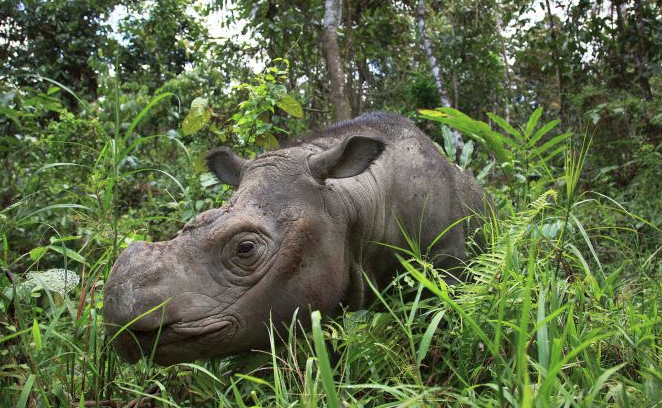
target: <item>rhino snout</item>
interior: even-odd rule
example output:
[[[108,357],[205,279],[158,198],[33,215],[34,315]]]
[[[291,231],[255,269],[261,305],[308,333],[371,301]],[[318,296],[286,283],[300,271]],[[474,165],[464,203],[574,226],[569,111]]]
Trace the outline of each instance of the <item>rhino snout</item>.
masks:
[[[163,309],[167,307],[168,295],[161,287],[160,283],[166,271],[162,268],[165,263],[163,249],[157,244],[151,244],[143,242],[136,242],[129,245],[121,254],[117,260],[105,285],[103,316],[108,333],[113,337],[119,330],[128,325],[128,329],[132,331],[138,339],[170,323],[168,319],[171,314]],[[135,361],[139,356],[135,355],[135,339],[124,331],[114,340],[115,348],[121,356],[130,361]],[[137,318],[143,314],[146,315],[133,322]],[[158,307],[161,303],[165,303],[162,307]],[[155,309],[149,314],[150,309]]]
[[[105,287],[103,316],[108,334],[117,353],[125,360],[133,362],[147,355],[155,348],[154,361],[159,364],[169,364],[177,362],[194,360],[204,348],[205,353],[227,346],[241,326],[240,322],[230,314],[218,312],[227,307],[227,302],[220,302],[204,291],[209,288],[209,281],[202,287],[194,277],[194,272],[181,261],[200,255],[197,251],[188,246],[178,248],[169,241],[160,243],[135,242],[130,245],[120,255],[116,261]],[[212,287],[212,294],[219,289]],[[195,347],[185,346],[194,343]]]
[[[117,260],[113,268],[105,287],[104,302],[104,317],[107,324],[113,324],[122,326],[141,314],[146,312],[163,301],[156,296],[157,286],[164,270],[158,270],[154,266],[162,262],[157,262],[158,252],[153,245],[142,242],[137,242],[131,244],[125,249]],[[139,321],[143,326],[147,321]]]

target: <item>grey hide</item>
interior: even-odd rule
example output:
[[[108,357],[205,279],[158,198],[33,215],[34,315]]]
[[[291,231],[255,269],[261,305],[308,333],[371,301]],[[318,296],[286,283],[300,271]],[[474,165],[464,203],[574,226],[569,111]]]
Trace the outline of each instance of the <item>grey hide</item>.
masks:
[[[227,355],[267,346],[270,315],[277,329],[290,322],[295,311],[306,326],[312,309],[332,317],[342,311],[342,304],[352,310],[365,307],[373,296],[363,273],[380,288],[387,286],[399,266],[392,249],[378,243],[408,247],[397,223],[398,219],[411,235],[417,235],[421,224],[421,247],[427,247],[437,235],[457,220],[473,213],[483,213],[483,192],[472,177],[442,157],[433,142],[407,119],[398,115],[376,112],[327,127],[298,145],[258,155],[254,160],[244,160],[225,147],[212,150],[208,156],[208,167],[225,183],[238,186],[235,193],[223,207],[199,214],[171,241],[151,243],[137,242],[122,251],[105,286],[104,320],[110,335],[137,317],[166,301],[165,305],[136,321],[113,341],[116,351],[130,362],[149,355],[158,335],[154,359],[159,365]],[[465,241],[470,227],[463,221],[449,231],[434,247],[435,265],[446,268],[457,267],[465,258]]]

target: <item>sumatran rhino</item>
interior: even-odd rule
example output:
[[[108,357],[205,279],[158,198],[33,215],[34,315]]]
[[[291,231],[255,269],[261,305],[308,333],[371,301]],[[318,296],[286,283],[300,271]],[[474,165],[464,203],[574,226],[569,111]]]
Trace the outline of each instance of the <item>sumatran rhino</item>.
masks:
[[[153,243],[135,242],[125,249],[117,261],[105,286],[104,320],[111,336],[121,327],[166,301],[162,307],[136,321],[113,341],[116,350],[125,360],[134,361],[154,350],[154,362],[165,364],[232,354],[269,345],[268,326],[271,318],[276,329],[291,321],[295,310],[305,326],[310,309],[332,316],[341,312],[343,305],[351,309],[363,308],[373,295],[365,279],[370,279],[379,288],[386,287],[399,267],[391,246],[408,247],[401,226],[425,248],[452,223],[474,212],[483,213],[483,192],[472,177],[444,159],[433,142],[408,119],[388,113],[372,113],[330,126],[298,145],[258,155],[254,160],[244,160],[225,147],[212,150],[208,156],[208,167],[222,182],[238,188],[225,206],[199,214],[171,241]],[[447,232],[432,248],[435,264],[449,269],[464,260],[468,223],[461,222]]]

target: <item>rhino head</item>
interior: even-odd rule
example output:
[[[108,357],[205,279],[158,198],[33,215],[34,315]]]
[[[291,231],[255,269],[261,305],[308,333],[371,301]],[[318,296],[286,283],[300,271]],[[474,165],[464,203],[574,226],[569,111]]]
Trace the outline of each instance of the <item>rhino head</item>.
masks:
[[[110,336],[115,336],[114,346],[119,355],[127,361],[134,362],[154,351],[154,362],[163,365],[216,356],[224,356],[268,345],[267,327],[271,318],[276,328],[289,321],[297,309],[304,321],[310,310],[319,310],[328,315],[336,314],[351,292],[357,278],[351,271],[352,248],[350,244],[351,206],[337,189],[329,188],[329,179],[351,178],[365,172],[383,151],[384,143],[377,138],[351,136],[330,147],[307,144],[264,154],[252,160],[244,160],[227,148],[214,149],[208,156],[208,166],[223,183],[237,186],[236,192],[223,207],[203,212],[186,225],[178,236],[170,241],[153,243],[137,242],[130,244],[117,259],[105,287],[103,316]],[[130,322],[128,329],[114,335]]]

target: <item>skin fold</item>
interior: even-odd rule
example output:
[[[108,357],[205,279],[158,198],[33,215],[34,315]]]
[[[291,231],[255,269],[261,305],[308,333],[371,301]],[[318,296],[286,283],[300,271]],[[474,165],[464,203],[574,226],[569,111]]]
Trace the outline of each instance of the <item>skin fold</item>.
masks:
[[[296,145],[257,156],[254,160],[243,160],[227,148],[216,148],[208,154],[208,166],[223,183],[237,186],[236,192],[223,207],[200,213],[171,241],[153,243],[135,242],[125,249],[116,262],[104,290],[104,319],[110,335],[148,310],[157,308],[120,333],[113,342],[118,354],[131,363],[149,354],[155,345],[154,361],[160,365],[233,354],[267,346],[269,319],[278,328],[290,322],[295,311],[306,326],[310,310],[319,310],[329,316],[337,315],[343,305],[353,310],[365,307],[373,298],[366,277],[380,289],[388,285],[399,266],[392,249],[378,243],[408,247],[398,222],[426,248],[440,233],[463,216],[484,213],[484,193],[471,176],[446,160],[431,140],[409,120],[397,115],[375,112],[329,126]],[[436,266],[453,269],[466,259],[465,242],[471,226],[463,221],[448,231],[433,247],[432,254]]]

